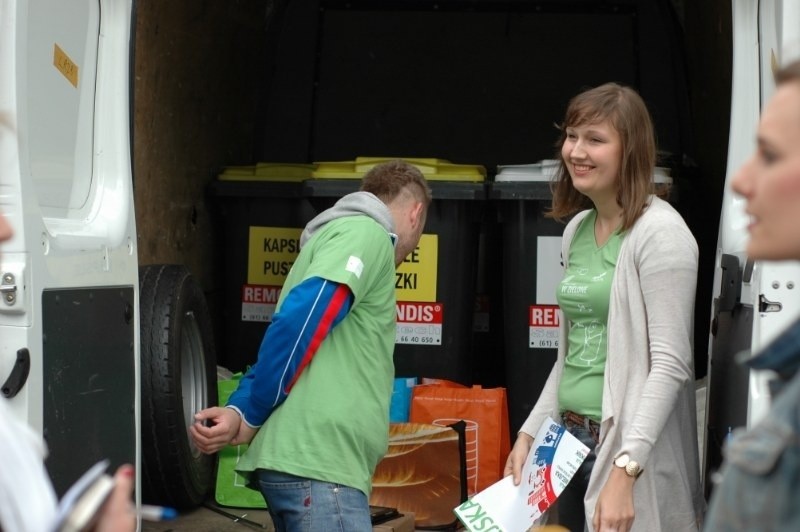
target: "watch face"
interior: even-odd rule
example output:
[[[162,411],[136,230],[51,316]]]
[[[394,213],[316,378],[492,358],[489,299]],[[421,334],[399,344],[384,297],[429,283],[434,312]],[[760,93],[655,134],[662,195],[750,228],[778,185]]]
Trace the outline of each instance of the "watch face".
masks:
[[[634,477],[638,476],[641,471],[641,468],[637,462],[630,459],[629,455],[623,454],[617,458],[614,462],[615,466],[624,469],[627,475]]]
[[[630,461],[625,465],[625,470],[628,475],[634,477],[639,475],[641,469],[638,463],[634,461]]]

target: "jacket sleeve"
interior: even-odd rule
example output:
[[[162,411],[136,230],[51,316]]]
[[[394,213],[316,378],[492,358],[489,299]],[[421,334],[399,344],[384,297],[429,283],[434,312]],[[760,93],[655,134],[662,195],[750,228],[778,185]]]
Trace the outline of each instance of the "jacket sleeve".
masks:
[[[294,287],[286,296],[267,331],[259,349],[257,362],[246,373],[235,392],[231,395],[226,406],[237,410],[246,424],[255,428],[263,424],[273,411],[284,401],[305,367],[310,363],[321,343],[331,331],[348,313],[352,304],[353,297],[349,286],[314,276]]]
[[[644,467],[671,414],[678,407],[681,396],[694,379],[694,366],[692,345],[696,283],[698,264],[698,250],[695,240],[685,224],[658,218],[638,247],[636,266],[647,328],[642,330],[636,326],[636,320],[626,321],[627,333],[632,339],[628,346],[641,345],[633,338],[644,338],[650,355],[627,361],[629,368],[643,364],[648,364],[648,372],[628,425],[627,420],[621,422],[625,427],[620,448],[615,450],[615,457],[624,452],[631,454]],[[631,299],[626,302],[632,306]]]

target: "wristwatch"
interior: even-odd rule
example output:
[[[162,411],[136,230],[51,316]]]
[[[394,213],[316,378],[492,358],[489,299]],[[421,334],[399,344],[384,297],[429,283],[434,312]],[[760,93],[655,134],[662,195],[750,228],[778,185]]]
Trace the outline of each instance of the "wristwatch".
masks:
[[[642,473],[642,469],[638,462],[631,460],[629,454],[623,454],[614,460],[614,465],[623,469],[628,476],[636,478]]]

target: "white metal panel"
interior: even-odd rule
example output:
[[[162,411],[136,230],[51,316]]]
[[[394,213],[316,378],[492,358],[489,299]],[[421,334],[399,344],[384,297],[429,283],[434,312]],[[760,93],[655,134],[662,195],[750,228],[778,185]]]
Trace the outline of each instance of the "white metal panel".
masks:
[[[755,145],[754,140],[760,111],[758,2],[733,0],[733,33],[734,37],[732,71],[731,116],[726,178],[725,183],[726,193],[723,197],[719,235],[717,267],[719,264],[719,253],[738,255],[744,261],[747,238],[747,226],[749,221],[744,211],[744,200],[729,193],[730,183],[736,172],[750,155]],[[714,287],[720,286],[716,278]]]
[[[795,262],[767,262],[757,263],[754,270],[754,284],[758,285],[757,293],[776,310],[756,313],[754,319],[751,352],[756,353],[765,347],[790,325],[800,314],[800,266]],[[752,371],[750,377],[750,398],[748,406],[748,423],[752,424],[758,421],[767,413],[770,403],[768,381],[773,377],[770,371]]]
[[[59,0],[38,0],[29,2],[2,0],[2,46],[0,50],[0,114],[5,124],[0,131],[2,142],[0,149],[0,205],[15,231],[15,238],[3,245],[0,264],[3,271],[17,270],[23,272],[25,296],[12,306],[0,305],[0,326],[29,326],[27,343],[34,361],[41,360],[41,325],[36,308],[43,290],[55,288],[126,285],[138,287],[138,280],[129,139],[129,87],[128,72],[130,21],[130,2],[126,0],[106,0],[91,7],[81,2],[86,19],[102,10],[103,18],[99,25],[78,25],[74,30],[94,33],[74,40],[92,44],[98,51],[82,55],[97,58],[92,99],[82,112],[93,122],[91,186],[83,209],[62,209],[63,218],[47,217],[52,210],[43,203],[33,177],[37,150],[30,147],[48,145],[35,137],[40,130],[34,123],[42,117],[34,108],[46,98],[46,87],[36,86],[37,76],[30,74],[40,68],[56,70],[52,54],[35,59],[46,65],[31,66],[31,41],[55,42],[64,30],[42,5],[60,4]],[[68,106],[62,116],[53,108],[50,119],[55,123],[85,121]],[[86,176],[70,173],[76,183],[83,183]],[[40,421],[34,413],[37,406],[31,409],[31,422],[36,426]],[[36,402],[39,390],[32,390],[30,400]],[[63,131],[73,131],[77,128],[64,126]],[[0,370],[10,363],[3,359]],[[46,31],[48,27],[55,28],[50,35]],[[35,364],[33,372],[42,370]]]
[[[15,362],[17,349],[30,347],[32,338],[38,338],[36,344],[41,345],[41,327],[33,319],[31,290],[32,286],[30,258],[26,245],[26,228],[20,166],[17,115],[18,105],[16,79],[19,28],[17,22],[23,10],[14,0],[0,0],[0,208],[14,231],[14,236],[0,247],[0,276],[4,272],[11,272],[15,274],[18,286],[24,287],[26,296],[17,299],[13,306],[0,302],[0,379],[5,379],[10,373]],[[33,364],[28,382],[21,394],[10,403],[12,410],[41,430],[42,421],[41,402],[42,391],[41,364]]]
[[[10,401],[12,409],[38,431],[43,431],[42,399],[46,385],[43,374],[42,293],[51,289],[124,286],[134,288],[135,431],[140,434],[138,269],[130,151],[130,88],[129,71],[132,0],[0,0],[0,207],[16,234],[0,248],[0,272],[18,272],[21,297],[11,306],[0,301],[0,380],[9,374],[18,348],[29,348],[32,371],[25,387]],[[77,84],[58,66],[57,45],[77,68]],[[135,467],[140,471],[140,450],[137,438]]]
[[[37,23],[29,25],[25,46],[28,87],[26,94],[28,114],[24,132],[26,136],[31,178],[35,184],[39,203],[46,210],[64,215],[71,209],[80,209],[89,197],[92,175],[92,151],[97,44],[100,14],[97,0],[87,0],[66,2],[50,0],[29,3],[28,8],[28,19]],[[54,63],[59,61],[73,73],[75,85]]]

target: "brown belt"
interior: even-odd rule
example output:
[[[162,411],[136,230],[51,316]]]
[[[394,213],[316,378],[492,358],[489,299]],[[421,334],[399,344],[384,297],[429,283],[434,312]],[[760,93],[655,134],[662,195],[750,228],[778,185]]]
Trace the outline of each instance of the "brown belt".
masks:
[[[600,427],[599,423],[585,416],[580,415],[571,411],[563,411],[561,416],[565,424],[581,426],[588,430],[596,443],[599,443],[599,433]]]

